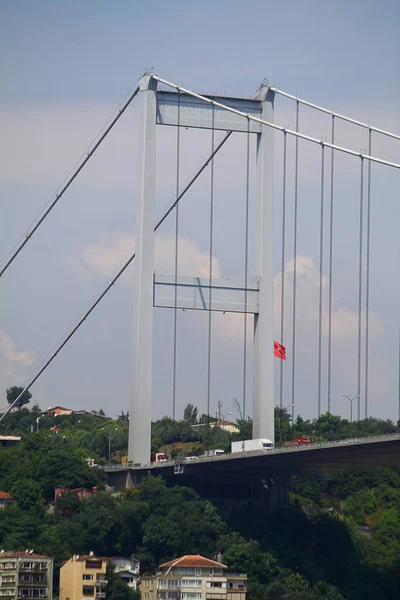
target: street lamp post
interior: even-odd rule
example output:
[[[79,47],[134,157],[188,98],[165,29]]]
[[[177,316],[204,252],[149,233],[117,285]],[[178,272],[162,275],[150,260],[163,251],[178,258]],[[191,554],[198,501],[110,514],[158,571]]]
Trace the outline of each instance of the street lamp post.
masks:
[[[108,447],[109,453],[108,451],[109,459],[109,463],[111,459],[111,436],[113,432],[118,430],[118,427],[116,427],[108,433]],[[102,430],[106,429],[103,426]]]
[[[219,419],[219,426],[222,426],[220,425],[221,423],[223,424],[227,416],[232,415],[232,411],[231,411],[223,415],[220,412]]]
[[[109,436],[109,463],[111,460],[111,439],[112,431],[110,431]],[[118,429],[119,428],[115,428],[114,431],[117,431]]]
[[[350,421],[352,424],[352,405],[353,401],[357,398],[360,398],[360,395],[357,395],[351,398],[348,395],[342,394],[342,397],[347,398],[350,402]]]

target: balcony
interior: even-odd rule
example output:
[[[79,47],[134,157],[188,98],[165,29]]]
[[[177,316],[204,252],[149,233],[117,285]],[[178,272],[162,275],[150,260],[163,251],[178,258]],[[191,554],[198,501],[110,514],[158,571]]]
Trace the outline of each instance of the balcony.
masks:
[[[47,571],[47,564],[43,563],[21,563],[19,567],[20,571],[27,572],[42,572]]]

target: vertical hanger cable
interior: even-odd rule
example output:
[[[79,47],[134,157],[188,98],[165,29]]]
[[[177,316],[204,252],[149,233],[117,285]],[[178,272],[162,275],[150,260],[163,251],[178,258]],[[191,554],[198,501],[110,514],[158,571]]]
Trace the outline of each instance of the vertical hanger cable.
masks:
[[[245,288],[244,301],[245,306],[244,315],[243,342],[243,419],[246,419],[246,399],[247,377],[247,319],[248,297],[247,286],[248,288],[248,266],[249,244],[249,196],[250,174],[250,120],[247,118],[247,136],[246,159],[246,183],[245,206],[245,249],[244,272],[244,284]]]
[[[365,326],[365,408],[365,418],[368,418],[368,395],[369,373],[369,310],[370,288],[370,244],[371,222],[371,161],[368,162],[367,183],[367,221],[366,244],[366,303]],[[372,130],[369,128],[368,147],[368,152],[371,156],[372,148]]]
[[[359,262],[358,285],[358,352],[357,375],[357,419],[360,420],[361,414],[361,369],[361,355],[362,333],[361,311],[362,305],[362,262],[363,240],[363,208],[364,186],[364,160],[362,156],[360,159],[360,196],[359,219]]]
[[[295,143],[295,162],[294,185],[294,235],[293,252],[294,256],[293,261],[293,289],[292,338],[292,383],[291,394],[292,416],[292,421],[294,420],[295,404],[295,369],[296,347],[296,326],[297,276],[297,246],[298,224],[298,177],[299,155],[299,140],[296,136]],[[299,127],[299,102],[297,99],[296,104],[296,122],[295,126],[297,132]]]
[[[319,255],[319,317],[318,340],[318,419],[321,415],[321,384],[322,350],[322,282],[323,262],[324,220],[324,192],[325,148],[322,143],[321,150],[321,180],[320,203],[320,232]]]
[[[209,301],[208,324],[208,345],[207,368],[207,420],[209,425],[211,398],[211,352],[212,330],[212,289],[213,267],[213,239],[214,217],[214,158],[213,156],[210,166],[210,217],[209,240]],[[212,118],[211,141],[211,153],[214,154],[215,136],[215,115],[214,113],[215,109],[212,105]]]
[[[328,403],[327,412],[331,413],[331,375],[332,353],[332,293],[333,271],[333,231],[334,209],[334,150],[331,148],[330,180],[330,210],[329,233],[329,275],[328,298],[328,367],[327,380],[328,388]],[[331,131],[331,143],[335,144],[335,116],[332,114]]]
[[[280,338],[279,343],[283,345],[284,343],[284,317],[285,295],[285,246],[286,224],[286,182],[287,160],[287,134],[284,130],[283,147],[283,164],[282,187],[282,222],[281,245],[281,303],[280,310],[281,308],[280,321]],[[280,407],[282,410],[283,402],[283,361],[280,361]]]
[[[172,417],[174,421],[176,417],[176,392],[177,370],[177,315],[178,311],[177,307],[178,301],[178,264],[179,242],[179,204],[177,202],[175,212],[175,250],[174,273],[174,309],[173,332],[173,396]],[[181,93],[178,89],[177,123],[176,152],[176,199],[179,195],[180,171],[180,107]]]

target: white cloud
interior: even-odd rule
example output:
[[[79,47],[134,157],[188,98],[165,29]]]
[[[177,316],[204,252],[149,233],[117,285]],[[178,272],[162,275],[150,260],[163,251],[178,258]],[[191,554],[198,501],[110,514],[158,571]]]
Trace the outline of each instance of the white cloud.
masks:
[[[321,279],[319,269],[310,256],[298,256],[296,263],[296,299],[297,325],[300,330],[305,332],[310,328],[315,330],[319,320],[319,298],[320,280],[322,287],[322,335],[326,337],[329,333],[328,292],[328,279],[323,274]],[[355,339],[358,334],[358,313],[347,308],[338,306],[335,297],[332,298],[331,333],[333,339]],[[292,259],[286,263],[284,272],[285,300],[284,312],[285,316],[285,331],[291,330],[293,288],[294,284],[294,260]],[[279,336],[280,326],[281,304],[281,289],[282,277],[280,272],[275,278],[274,292],[275,296],[275,316],[276,332]],[[377,314],[370,310],[369,315],[369,333],[371,341],[384,333],[384,323]],[[364,325],[366,316],[365,311],[361,310],[361,321]]]
[[[67,259],[67,267],[83,280],[94,274],[106,278],[110,278],[135,250],[135,240],[133,236],[123,232],[109,232],[100,234],[100,241],[81,248],[77,248]],[[179,236],[179,275],[208,277],[209,271],[209,253],[200,249],[199,245],[188,237]],[[155,270],[165,274],[174,273],[175,237],[171,234],[165,234],[155,236]],[[221,278],[219,260],[214,256],[212,260],[213,278]],[[125,285],[130,283],[132,278],[125,277]]]
[[[95,275],[109,279],[135,250],[135,238],[124,231],[101,233],[99,241],[77,249],[67,258],[67,266],[80,279],[86,280]],[[300,333],[306,334],[311,330],[315,331],[319,317],[318,309],[320,276],[318,268],[310,256],[298,256],[296,261],[297,285],[297,325]],[[209,277],[209,253],[201,250],[198,244],[188,237],[179,236],[179,275]],[[332,339],[356,339],[358,332],[358,313],[346,308],[333,304],[331,327]],[[155,236],[155,270],[163,274],[174,273],[175,238],[172,233]],[[243,339],[243,315],[233,313],[219,314],[215,313],[214,322],[220,336],[232,340]],[[285,332],[290,331],[294,274],[294,259],[286,263],[284,272],[285,284]],[[279,272],[274,281],[275,319],[276,336],[279,340],[280,330],[281,288],[282,277]],[[328,279],[322,275],[323,304],[322,323],[322,336],[328,336]],[[383,334],[384,329],[383,322],[376,313],[370,310],[370,341]],[[213,260],[213,278],[221,278],[220,262],[214,255]],[[253,327],[252,316],[248,315],[248,334],[251,338]],[[121,278],[125,285],[131,285],[132,279],[129,275]],[[361,312],[361,319],[365,323],[365,311]]]
[[[16,351],[16,345],[10,337],[2,330],[0,330],[0,377],[1,387],[0,391],[1,401],[1,406],[5,406],[6,389],[15,385],[20,385],[24,383],[26,374],[26,367],[32,366],[35,361],[35,353],[30,350]]]

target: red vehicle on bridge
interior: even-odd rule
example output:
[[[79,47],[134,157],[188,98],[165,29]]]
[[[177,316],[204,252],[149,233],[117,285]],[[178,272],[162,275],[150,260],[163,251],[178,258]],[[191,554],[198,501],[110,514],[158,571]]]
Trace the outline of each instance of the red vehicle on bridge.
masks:
[[[157,453],[153,452],[152,454],[151,452],[151,462],[167,462],[167,457],[166,459],[165,453],[160,453],[162,452]]]
[[[288,441],[285,441],[284,444],[286,446],[299,445],[299,446],[312,444],[311,443],[311,441],[309,437],[304,435],[300,435],[297,439]]]

